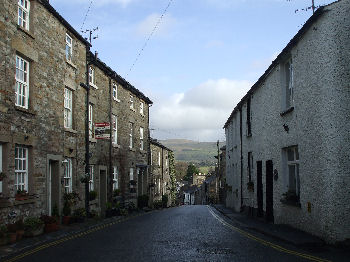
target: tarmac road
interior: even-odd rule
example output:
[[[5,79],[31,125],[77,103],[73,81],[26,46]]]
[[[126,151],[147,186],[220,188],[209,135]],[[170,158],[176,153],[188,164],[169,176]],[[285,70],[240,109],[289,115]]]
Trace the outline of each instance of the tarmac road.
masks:
[[[279,243],[264,236],[238,228],[210,206],[182,206],[179,207],[150,212],[106,227],[98,231],[75,236],[48,246],[39,247],[20,256],[4,261],[43,261],[47,262],[62,261],[105,261],[201,261],[303,261],[329,261],[321,258],[320,254],[311,254],[305,251],[299,250],[294,247]]]

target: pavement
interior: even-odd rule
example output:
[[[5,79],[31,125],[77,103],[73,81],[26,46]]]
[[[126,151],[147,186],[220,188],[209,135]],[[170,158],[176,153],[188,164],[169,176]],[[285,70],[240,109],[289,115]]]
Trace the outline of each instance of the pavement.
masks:
[[[326,245],[324,241],[317,237],[300,230],[291,227],[287,225],[280,224],[276,224],[268,223],[262,220],[252,217],[245,213],[237,213],[221,204],[214,204],[213,207],[226,217],[230,219],[241,226],[246,228],[260,233],[265,235],[295,246],[306,249],[314,249],[321,248]]]
[[[61,224],[58,231],[49,233],[45,233],[41,235],[34,237],[29,238],[25,238],[15,243],[10,245],[0,246],[0,262],[4,258],[10,256],[21,253],[38,246],[64,238],[69,236],[74,235],[91,230],[95,228],[102,227],[105,225],[127,219],[129,217],[133,217],[141,214],[146,211],[135,211],[127,216],[118,216],[109,218],[101,219],[89,219],[82,223],[74,223],[66,226]]]

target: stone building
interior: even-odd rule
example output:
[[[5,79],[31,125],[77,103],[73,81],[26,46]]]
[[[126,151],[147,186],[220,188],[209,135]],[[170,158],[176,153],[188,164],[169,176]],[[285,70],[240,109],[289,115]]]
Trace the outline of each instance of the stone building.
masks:
[[[224,126],[226,134],[226,177],[228,188],[226,204],[238,211],[248,207],[254,209],[256,216],[265,216],[267,220],[280,224],[287,224],[318,236],[329,242],[341,241],[350,238],[350,161],[349,119],[350,105],[350,55],[348,51],[350,47],[350,1],[338,1],[332,4],[319,8],[310,18],[238,104],[233,111]]]
[[[160,143],[155,139],[150,138],[150,161],[151,159],[150,183],[149,200],[151,204],[155,201],[163,200],[162,199],[163,194],[168,196],[168,207],[171,203],[171,199],[170,196],[172,183],[170,175],[169,154],[172,150],[166,147]]]
[[[103,206],[112,193],[113,188],[120,188],[125,199],[134,199],[140,190],[136,185],[145,184],[137,183],[138,176],[147,175],[148,155],[148,128],[149,118],[148,105],[152,102],[98,59],[93,59],[89,52],[90,44],[45,0],[2,1],[0,3],[0,55],[1,59],[0,76],[0,173],[0,221],[6,223],[13,218],[51,214],[55,206],[60,214],[63,207],[63,194],[74,192],[79,194],[81,200],[85,200],[84,185],[81,180],[85,173],[85,119],[89,112],[90,146],[90,162],[91,166],[90,189],[98,191],[98,200],[90,204],[99,211],[103,210]],[[109,123],[112,122],[112,139],[117,132],[116,141],[97,140],[93,123]],[[86,82],[87,74],[91,83],[89,110],[86,106],[86,90],[79,85]],[[96,75],[86,68],[87,61],[91,63]],[[19,198],[17,193],[22,193],[23,197]],[[118,125],[113,120],[117,116]],[[129,185],[132,177],[135,182]],[[79,206],[84,206],[80,201]]]
[[[206,174],[199,173],[197,174],[193,174],[192,181],[192,185],[197,185],[197,186],[202,184],[206,178]]]

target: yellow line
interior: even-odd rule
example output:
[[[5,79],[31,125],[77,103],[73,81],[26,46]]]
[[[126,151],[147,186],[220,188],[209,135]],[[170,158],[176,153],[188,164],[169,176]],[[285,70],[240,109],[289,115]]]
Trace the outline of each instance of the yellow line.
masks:
[[[331,262],[331,261],[310,255],[298,252],[284,248],[283,247],[268,241],[262,239],[257,237],[230,224],[226,222],[212,211],[212,209],[208,206],[207,206],[209,211],[220,223],[229,228],[233,230],[250,239],[260,243],[266,246],[268,246],[281,252],[293,255],[307,259],[311,261],[322,262]]]
[[[22,254],[20,254],[14,257],[4,261],[5,262],[13,262],[35,253],[41,250],[60,244],[69,240],[75,239],[88,234],[101,230],[105,228],[119,223],[124,222],[133,218],[134,218],[147,214],[153,213],[153,211],[137,215],[127,218],[126,218],[116,221],[103,225],[97,226],[93,228],[86,231],[82,232],[69,236],[60,239],[37,247]]]

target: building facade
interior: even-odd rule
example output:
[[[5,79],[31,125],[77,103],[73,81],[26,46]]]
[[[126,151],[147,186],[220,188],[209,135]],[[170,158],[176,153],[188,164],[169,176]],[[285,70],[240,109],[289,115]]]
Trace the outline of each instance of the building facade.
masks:
[[[337,1],[316,11],[268,68],[235,108],[224,126],[226,134],[226,179],[228,186],[226,204],[238,211],[248,207],[254,210],[256,216],[265,216],[268,221],[280,224],[287,224],[318,236],[329,242],[341,241],[350,238],[349,220],[350,208],[350,193],[348,189],[350,184],[350,149],[349,134],[350,126],[347,120],[350,108],[349,84],[350,80],[350,56],[348,50],[350,46],[350,19],[348,15],[350,8],[350,1]]]

